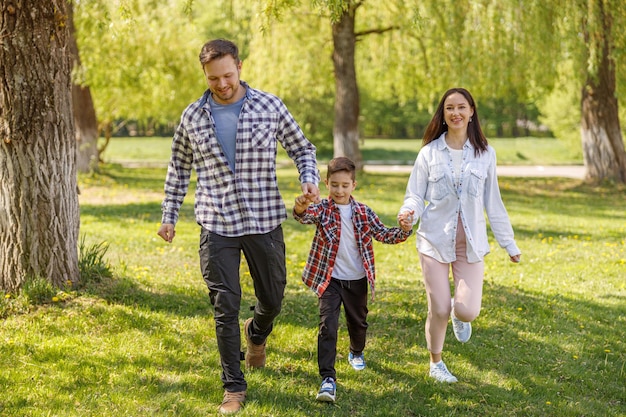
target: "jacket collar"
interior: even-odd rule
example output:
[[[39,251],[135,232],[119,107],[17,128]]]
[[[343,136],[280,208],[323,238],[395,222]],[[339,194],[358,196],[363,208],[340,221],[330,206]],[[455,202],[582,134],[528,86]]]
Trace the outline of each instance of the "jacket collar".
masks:
[[[436,143],[437,150],[443,151],[444,149],[448,148],[448,146],[445,140],[446,134],[448,132],[443,132],[440,136],[440,137],[435,140],[435,145]],[[468,148],[470,151],[474,151],[474,147],[468,139],[464,144],[464,148]]]

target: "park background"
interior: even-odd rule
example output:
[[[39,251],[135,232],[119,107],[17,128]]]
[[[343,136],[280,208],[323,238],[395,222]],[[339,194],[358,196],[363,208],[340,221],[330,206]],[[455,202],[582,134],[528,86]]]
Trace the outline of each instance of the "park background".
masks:
[[[7,291],[0,304],[1,332],[0,414],[10,416],[194,416],[214,414],[222,394],[211,309],[197,266],[198,229],[193,219],[193,200],[186,199],[174,244],[163,244],[157,236],[169,138],[182,109],[206,88],[196,57],[205,39],[223,35],[240,43],[244,60],[243,80],[281,96],[320,150],[320,166],[333,155],[334,86],[329,15],[319,9],[339,2],[154,1],[139,0],[115,2],[75,1],[76,33],[83,65],[75,68],[74,80],[91,90],[98,123],[99,163],[79,175],[81,279],[60,286],[32,278],[18,291]],[[316,299],[299,281],[313,231],[290,220],[285,223],[289,277],[285,307],[269,345],[268,368],[248,373],[250,394],[243,416],[448,416],[620,416],[626,414],[625,350],[626,202],[624,186],[610,181],[595,183],[575,179],[503,177],[499,181],[524,259],[514,266],[494,241],[487,262],[484,305],[471,343],[459,346],[448,334],[447,360],[462,382],[448,387],[429,380],[423,330],[426,304],[413,240],[398,246],[376,245],[379,292],[371,308],[367,371],[355,374],[340,356],[338,403],[332,407],[313,401],[319,382],[315,363]],[[419,138],[440,95],[450,86],[462,85],[474,93],[486,131],[503,164],[584,164],[581,143],[581,85],[585,84],[576,36],[577,26],[565,24],[574,14],[556,19],[555,8],[610,5],[618,21],[625,16],[623,3],[591,2],[424,2],[419,16],[406,7],[414,2],[359,2],[363,35],[368,27],[389,28],[359,39],[357,54],[360,99],[359,142],[364,162],[411,163],[419,149]],[[356,197],[376,210],[387,224],[394,224],[408,174],[369,171],[360,173]],[[298,191],[297,175],[283,154],[278,176],[288,208]],[[242,321],[250,315],[245,306],[253,302],[251,283],[244,263]],[[398,28],[405,17],[417,36],[402,39]],[[623,71],[616,71],[617,91],[623,86]],[[556,45],[569,44],[566,53],[555,55]],[[339,349],[347,350],[345,327]]]

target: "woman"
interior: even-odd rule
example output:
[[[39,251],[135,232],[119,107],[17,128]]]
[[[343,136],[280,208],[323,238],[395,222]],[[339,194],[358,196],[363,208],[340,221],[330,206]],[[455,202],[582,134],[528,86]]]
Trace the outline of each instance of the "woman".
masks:
[[[438,381],[450,383],[457,382],[457,378],[448,370],[441,358],[449,316],[452,320],[455,337],[461,342],[467,342],[471,335],[471,323],[479,314],[481,306],[484,266],[483,259],[490,251],[487,235],[485,211],[496,240],[508,253],[512,262],[520,262],[521,253],[515,242],[513,230],[498,187],[495,150],[489,145],[480,127],[476,106],[471,94],[463,88],[452,88],[444,94],[423,138],[423,145],[418,155],[408,182],[404,202],[397,216],[400,222],[409,217],[414,225],[418,220],[417,245],[428,301],[428,315],[425,326],[427,345],[430,355],[430,376]],[[454,282],[454,298],[451,297],[449,278],[450,267]]]

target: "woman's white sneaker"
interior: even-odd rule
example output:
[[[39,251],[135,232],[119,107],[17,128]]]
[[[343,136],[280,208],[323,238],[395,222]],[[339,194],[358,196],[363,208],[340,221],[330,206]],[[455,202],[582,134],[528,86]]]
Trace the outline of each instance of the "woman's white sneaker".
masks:
[[[453,383],[458,382],[457,378],[453,375],[450,372],[443,361],[439,361],[438,363],[430,363],[430,376],[436,380],[440,382]]]
[[[471,337],[472,331],[472,327],[470,322],[464,322],[456,318],[454,314],[454,299],[452,299],[452,309],[450,314],[452,323],[453,330],[455,337],[458,341],[462,343],[466,343]]]

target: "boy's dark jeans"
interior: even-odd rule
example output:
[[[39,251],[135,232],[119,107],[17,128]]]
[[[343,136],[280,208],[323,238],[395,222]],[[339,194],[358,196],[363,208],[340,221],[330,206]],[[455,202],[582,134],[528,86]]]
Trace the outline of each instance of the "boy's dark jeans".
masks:
[[[350,341],[350,352],[356,355],[362,354],[366,342],[367,320],[368,309],[367,302],[368,283],[366,277],[358,280],[350,281],[332,279],[319,301],[320,320],[318,338],[318,360],[319,372],[322,378],[331,377],[336,380],[335,363],[336,359],[338,326],[341,306],[343,304]]]

